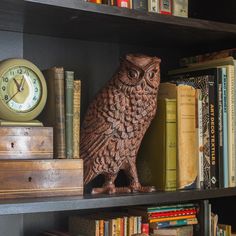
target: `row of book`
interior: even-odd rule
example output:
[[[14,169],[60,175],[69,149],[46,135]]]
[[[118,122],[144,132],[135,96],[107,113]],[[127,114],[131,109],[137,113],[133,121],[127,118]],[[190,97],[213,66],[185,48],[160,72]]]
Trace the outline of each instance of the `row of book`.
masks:
[[[41,235],[67,236],[71,235],[90,236],[138,236],[151,235],[155,236],[170,235],[183,235],[192,236],[194,231],[194,225],[198,225],[198,220],[199,204],[187,203],[185,204],[177,204],[162,206],[142,206],[128,207],[119,212],[113,211],[104,211],[97,213],[77,214],[69,216],[68,232],[64,232],[57,230],[46,231]]]
[[[144,232],[148,233],[148,224],[142,224],[141,216],[128,215],[124,213],[120,213],[116,214],[115,212],[100,212],[99,214],[81,215],[77,215],[69,217],[69,231],[72,235],[95,236],[131,236],[135,234],[144,233]]]
[[[235,128],[236,122],[236,86],[235,88],[236,75],[235,70],[236,62],[234,58],[228,54],[219,52],[220,55],[226,55],[216,59],[212,56],[211,60],[188,64],[183,68],[173,70],[169,72],[171,83],[164,83],[160,85],[157,114],[148,131],[144,138],[140,152],[141,160],[146,158],[145,162],[140,161],[142,169],[147,169],[141,176],[143,183],[156,185],[158,189],[167,190],[198,188],[235,187],[236,157],[236,132]]]
[[[126,8],[135,9],[135,10],[152,12],[161,14],[165,14],[183,17],[188,17],[188,0],[89,0],[87,1],[99,4],[104,4]]]
[[[142,221],[149,224],[149,233],[153,235],[175,235],[177,234],[172,234],[174,230],[179,233],[185,231],[189,233],[186,235],[193,235],[193,225],[198,224],[197,213],[198,215],[199,208],[197,204],[190,203],[186,204],[180,204],[161,206],[149,206],[151,207],[143,206],[134,207],[127,209],[130,214],[142,215]],[[168,232],[170,234],[164,234]]]
[[[79,158],[80,125],[80,112],[81,90],[81,80],[75,80],[74,71],[65,71],[63,67],[53,67],[43,71],[46,80],[48,92],[47,102],[43,111],[38,118],[42,122],[44,126],[53,127],[53,146],[54,158],[61,158],[59,159],[68,158],[68,159],[75,158]]]

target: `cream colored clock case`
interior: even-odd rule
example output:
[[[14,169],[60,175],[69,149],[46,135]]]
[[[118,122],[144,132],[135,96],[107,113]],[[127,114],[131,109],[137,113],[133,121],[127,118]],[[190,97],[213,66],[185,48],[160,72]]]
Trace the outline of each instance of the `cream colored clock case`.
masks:
[[[14,121],[29,121],[37,117],[45,106],[47,95],[47,89],[45,79],[42,73],[36,65],[29,61],[24,59],[8,59],[0,62],[0,118],[5,120]]]

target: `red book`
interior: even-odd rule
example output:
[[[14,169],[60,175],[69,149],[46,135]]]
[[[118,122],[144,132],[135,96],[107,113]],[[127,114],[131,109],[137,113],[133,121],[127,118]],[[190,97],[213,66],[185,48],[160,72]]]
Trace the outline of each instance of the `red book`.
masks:
[[[172,13],[172,0],[160,0],[159,3],[159,10],[160,12],[158,13],[165,14],[171,15]]]
[[[149,223],[142,223],[141,228],[141,232],[145,234],[149,235]]]
[[[116,0],[117,6],[119,7],[130,8],[129,5],[129,0]]]
[[[148,217],[149,219],[153,218],[157,218],[168,217],[177,216],[188,215],[192,215],[197,213],[197,210],[195,209],[188,209],[184,210],[171,211],[163,212],[155,212],[147,214],[150,216]]]

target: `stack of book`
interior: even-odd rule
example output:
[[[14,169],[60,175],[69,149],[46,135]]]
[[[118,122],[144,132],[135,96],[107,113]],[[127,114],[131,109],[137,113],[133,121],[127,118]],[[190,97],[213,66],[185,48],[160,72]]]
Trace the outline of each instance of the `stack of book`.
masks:
[[[88,0],[86,1],[91,2],[99,4],[103,4],[120,7],[133,9],[146,12],[152,12],[161,14],[178,16],[183,17],[188,17],[188,0]]]
[[[137,216],[130,215],[123,213],[115,213],[101,212],[98,217],[98,214],[82,215],[77,215],[69,217],[69,232],[73,235],[94,236],[100,235],[109,236],[117,235],[122,236],[131,236],[135,234],[142,233],[142,220],[141,216]]]
[[[190,203],[188,204],[180,204],[164,206],[156,206],[148,207],[144,206],[136,207],[130,207],[128,210],[129,213],[134,215],[138,214],[142,216],[143,222],[145,222],[149,223],[150,234],[151,233],[156,233],[159,229],[176,227],[179,226],[194,225],[198,223],[197,216],[198,210],[198,206],[195,204]]]
[[[236,120],[236,97],[235,83],[236,75],[235,70],[236,62],[234,58],[236,50],[234,49],[230,49],[217,52],[209,53],[205,55],[196,56],[194,60],[193,57],[181,59],[181,64],[186,67],[170,71],[171,78],[180,81],[190,84],[201,94],[196,101],[202,106],[197,111],[197,116],[202,118],[201,123],[199,123],[199,131],[196,137],[197,141],[203,144],[201,148],[199,144],[198,152],[202,148],[202,153],[199,152],[199,170],[198,174],[200,182],[203,182],[199,185],[204,188],[229,187],[235,187],[236,185],[235,177],[236,167],[235,163],[236,145],[236,132],[235,128]],[[192,63],[193,60],[197,62]]]
[[[159,89],[157,113],[142,142],[137,163],[140,177],[143,184],[154,185],[161,190],[190,189],[199,188],[204,189],[236,187],[236,132],[235,128],[236,124],[236,88],[235,84],[236,78],[236,61],[234,57],[236,53],[236,48],[204,55],[182,59],[180,64],[186,66],[181,68],[169,71],[169,82],[161,83]]]
[[[44,109],[41,115],[40,114],[40,119],[45,126],[53,127],[54,133],[53,141],[54,153],[54,158],[64,159],[62,158],[73,159],[71,158],[78,159],[79,157],[79,147],[80,119],[81,80],[74,80],[74,71],[65,71],[63,67],[53,67],[43,71],[46,81],[48,89],[48,96],[46,104]]]

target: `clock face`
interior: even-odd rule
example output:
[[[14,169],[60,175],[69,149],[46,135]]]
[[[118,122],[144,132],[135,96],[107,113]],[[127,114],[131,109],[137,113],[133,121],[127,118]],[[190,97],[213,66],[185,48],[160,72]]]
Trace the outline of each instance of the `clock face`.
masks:
[[[24,59],[16,59],[8,59],[0,62],[0,119],[12,121],[29,121],[37,117],[43,109],[45,105],[47,96],[47,88],[45,79],[42,73],[39,68],[29,61]]]
[[[3,102],[12,110],[16,112],[23,113],[28,112],[35,108],[40,101],[42,93],[41,83],[38,77],[35,72],[28,68],[24,66],[16,66],[11,68],[2,75],[0,79],[0,95]]]

